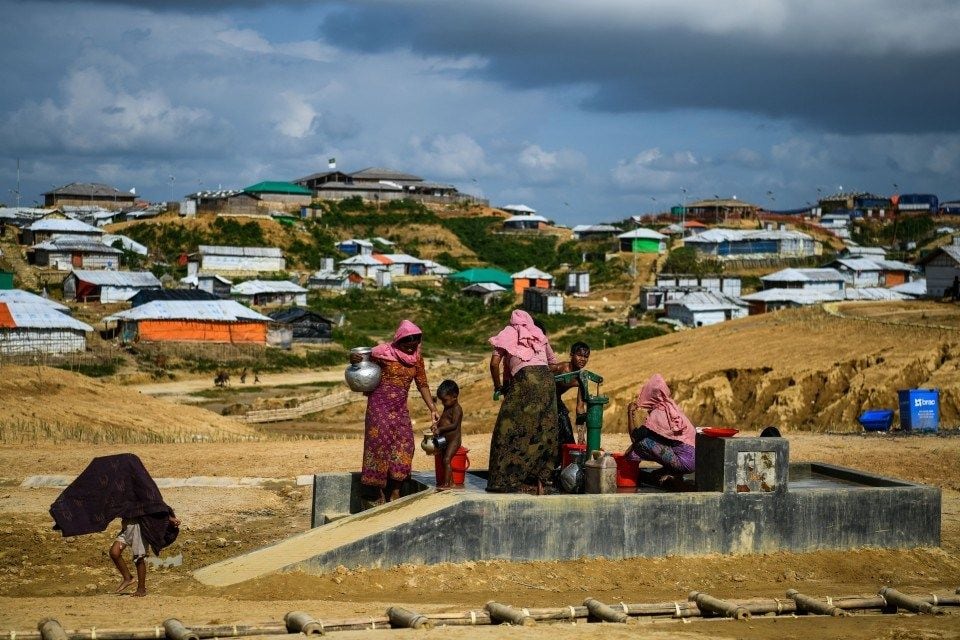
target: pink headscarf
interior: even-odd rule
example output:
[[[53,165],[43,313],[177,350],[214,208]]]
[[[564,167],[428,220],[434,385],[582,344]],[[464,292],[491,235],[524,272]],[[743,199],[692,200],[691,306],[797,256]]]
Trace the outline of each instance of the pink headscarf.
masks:
[[[405,337],[412,335],[422,335],[422,330],[409,320],[403,320],[399,325],[391,342],[389,343],[382,343],[374,347],[372,351],[373,356],[382,360],[389,361],[396,361],[411,366],[416,365],[417,361],[421,358],[421,346],[423,345],[418,344],[416,351],[411,354],[405,353],[396,346],[398,341]]]
[[[490,344],[525,362],[531,360],[539,354],[544,354],[548,342],[546,336],[534,323],[533,319],[526,311],[514,310],[511,315],[509,324],[496,335],[489,339]]]
[[[655,374],[644,384],[639,393],[637,399],[639,406],[649,412],[644,425],[653,432],[670,439],[677,440],[689,445],[694,446],[696,432],[694,426],[671,397],[670,391],[663,377],[659,374]]]

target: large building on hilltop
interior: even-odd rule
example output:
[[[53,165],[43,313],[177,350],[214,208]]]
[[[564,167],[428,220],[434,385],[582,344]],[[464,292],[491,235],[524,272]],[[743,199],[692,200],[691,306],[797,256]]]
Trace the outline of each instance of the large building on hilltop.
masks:
[[[120,209],[134,205],[136,197],[134,193],[121,191],[114,187],[99,183],[71,183],[52,190],[43,194],[45,207],[54,207],[62,205],[94,205],[109,209]]]
[[[367,201],[383,201],[407,199],[424,202],[443,203],[453,203],[465,201],[487,205],[487,201],[468,194],[460,193],[454,185],[427,181],[422,177],[387,168],[371,167],[351,173],[347,173],[333,169],[312,174],[293,180],[294,183],[311,190],[316,198],[324,200],[340,200],[352,197],[359,197]]]

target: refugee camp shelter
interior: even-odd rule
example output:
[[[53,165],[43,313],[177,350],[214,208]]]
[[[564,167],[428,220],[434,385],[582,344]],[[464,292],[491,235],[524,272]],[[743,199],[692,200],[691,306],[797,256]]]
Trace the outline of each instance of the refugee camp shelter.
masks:
[[[828,291],[841,291],[845,286],[845,280],[843,275],[835,269],[829,268],[788,268],[760,277],[764,289],[798,289]]]
[[[902,294],[914,299],[923,298],[927,296],[927,282],[925,278],[922,278],[915,280],[891,287],[891,290]]]
[[[62,205],[93,205],[111,209],[120,209],[134,205],[137,196],[132,192],[125,192],[109,185],[98,183],[78,183],[74,182],[57,188],[43,194],[44,198],[44,206],[51,207]]]
[[[547,227],[549,222],[545,217],[533,214],[513,215],[503,221],[503,229],[509,231],[533,231],[542,229]]]
[[[161,283],[151,272],[73,270],[63,282],[64,297],[82,302],[95,302],[110,303],[127,301],[139,292],[146,289],[161,289]]]
[[[922,258],[918,263],[924,267],[927,286],[927,297],[941,298],[947,295],[956,284],[960,284],[960,236],[954,236],[951,244],[937,248]]]
[[[358,254],[344,260],[339,263],[340,268],[354,272],[363,278],[375,278],[377,273],[381,271],[389,271],[390,261],[379,254]]]
[[[639,253],[665,253],[667,248],[666,240],[667,236],[653,230],[645,228],[639,228],[628,232],[622,233],[617,236],[619,241],[619,249],[622,252]]]
[[[748,305],[739,299],[724,294],[711,291],[693,291],[677,299],[665,303],[666,316],[691,327],[707,326],[748,315]]]
[[[508,289],[498,284],[490,282],[482,282],[469,285],[461,289],[462,294],[469,297],[479,297],[485,304],[489,304],[493,299],[498,297],[505,293]]]
[[[501,210],[514,215],[534,215],[538,212],[529,206],[522,204],[508,204],[498,208]]]
[[[189,276],[180,279],[180,284],[184,287],[192,289],[198,289],[213,294],[216,298],[229,300],[233,283],[231,279],[215,274],[198,274]]]
[[[674,273],[661,273],[656,275],[656,287],[660,288],[697,289],[712,291],[736,297],[740,295],[742,287],[741,277],[731,276],[686,274]]]
[[[86,333],[93,331],[92,327],[59,310],[54,306],[45,302],[40,303],[34,302],[0,302],[0,355],[31,354],[46,354],[55,355],[80,352],[86,350]]]
[[[841,258],[828,263],[826,267],[831,267],[840,272],[847,284],[852,287],[873,287],[880,286],[881,282],[882,267],[876,262],[870,259],[862,258]]]
[[[511,275],[512,287],[516,294],[521,294],[526,288],[533,287],[544,289],[551,289],[553,282],[553,277],[552,275],[534,267],[530,267]]]
[[[349,239],[336,243],[337,249],[349,256],[362,255],[369,255],[373,253],[374,249],[373,241],[362,239]]]
[[[431,260],[423,260],[426,274],[441,277],[439,278],[444,278],[453,274],[454,270],[446,266]]]
[[[122,251],[102,244],[98,238],[78,236],[61,236],[33,245],[30,249],[33,255],[32,263],[37,266],[50,268],[62,271],[67,271],[78,268],[115,270],[121,265]]]
[[[66,218],[51,218],[38,219],[23,230],[23,244],[34,244],[64,236],[75,237],[82,237],[99,242],[99,238],[103,235],[103,230],[78,220]]]
[[[837,255],[841,258],[856,258],[879,259],[884,259],[886,256],[886,250],[881,247],[866,247],[853,244],[847,244]]]
[[[12,288],[8,290],[0,290],[0,302],[7,303],[16,303],[45,304],[59,311],[69,314],[70,308],[56,301],[24,290]]]
[[[392,274],[400,276],[406,275],[415,276],[426,275],[426,265],[424,260],[402,253],[383,254],[390,262],[389,268]]]
[[[283,271],[286,265],[282,250],[275,247],[244,247],[200,245],[196,254],[192,256],[191,262],[197,264],[199,270],[210,273],[237,272],[258,273],[267,273]]]
[[[821,290],[814,288],[770,288],[750,294],[741,297],[749,306],[749,315],[756,315],[781,309],[812,305],[835,300],[842,294],[842,290]]]
[[[162,301],[158,300],[105,317],[103,322],[117,322],[121,342],[128,343],[139,341],[150,342],[198,342],[266,344],[268,325],[271,319],[232,300],[194,301]]]
[[[917,268],[912,265],[897,260],[877,259],[872,259],[881,269],[880,280],[880,284],[885,287],[892,287],[909,282],[917,271]]]
[[[128,300],[133,308],[158,300],[167,301],[191,301],[214,300],[220,299],[217,296],[207,291],[199,289],[143,289]]]
[[[572,236],[574,240],[582,240],[594,238],[604,238],[611,237],[619,233],[619,229],[611,225],[604,224],[590,225],[582,225],[575,225],[572,229]]]
[[[114,247],[118,241],[121,247],[114,248],[121,248],[125,251],[129,251],[145,257],[148,253],[148,247],[133,240],[126,236],[114,234],[105,234],[100,237],[101,241],[104,245]]]
[[[250,280],[234,285],[230,294],[239,301],[249,305],[257,306],[296,305],[305,306],[307,302],[307,290],[299,285],[288,280]]]
[[[321,269],[311,274],[308,279],[307,284],[307,289],[329,289],[338,290],[361,287],[363,281],[361,276],[355,272],[344,269],[331,269],[325,270]]]
[[[311,205],[313,193],[309,188],[289,182],[275,181],[265,181],[246,187],[243,191],[260,199],[265,207],[275,206],[283,209]]]
[[[292,330],[292,340],[296,342],[317,343],[324,343],[332,341],[332,329],[335,323],[331,320],[314,311],[300,307],[291,308],[273,311],[268,314],[273,321]]]
[[[0,291],[7,290],[12,290],[14,285],[14,272],[4,270],[0,270]],[[2,250],[0,250],[0,256],[2,256]]]
[[[532,287],[528,287],[523,290],[523,309],[532,314],[545,315],[552,315],[564,313],[564,303],[563,294],[559,291],[546,288]]]
[[[802,232],[780,229],[749,230],[725,228],[713,228],[685,239],[685,245],[692,247],[700,253],[716,257],[742,257],[746,256],[767,257],[777,256],[794,257],[803,257],[815,255],[815,244],[812,237]]]
[[[451,280],[461,281],[468,284],[487,283],[493,283],[509,289],[513,288],[513,281],[510,274],[499,269],[486,267],[488,268],[472,268],[457,272],[449,276]]]

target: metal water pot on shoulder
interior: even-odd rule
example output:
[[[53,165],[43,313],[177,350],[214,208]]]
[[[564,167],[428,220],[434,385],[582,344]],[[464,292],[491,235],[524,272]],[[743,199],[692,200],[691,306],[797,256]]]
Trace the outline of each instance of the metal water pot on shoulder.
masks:
[[[381,376],[381,367],[371,360],[372,347],[357,347],[350,350],[350,353],[360,355],[362,359],[359,363],[352,364],[345,369],[345,380],[349,388],[354,391],[368,393],[376,389],[379,384]]]

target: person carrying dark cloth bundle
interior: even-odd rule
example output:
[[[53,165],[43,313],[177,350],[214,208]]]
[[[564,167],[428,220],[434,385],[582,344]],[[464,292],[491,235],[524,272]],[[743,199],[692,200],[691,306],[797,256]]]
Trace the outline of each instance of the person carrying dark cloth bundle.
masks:
[[[171,507],[165,503],[156,484],[136,455],[128,453],[94,458],[87,467],[57,498],[49,509],[55,523],[54,530],[60,530],[65,537],[102,532],[117,518],[122,518],[122,528],[110,550],[110,556],[123,579],[116,591],[121,592],[133,585],[133,577],[121,555],[124,548],[130,546],[137,572],[137,589],[134,596],[145,596],[146,555],[148,546],[156,554],[174,542],[179,532],[180,521]]]

